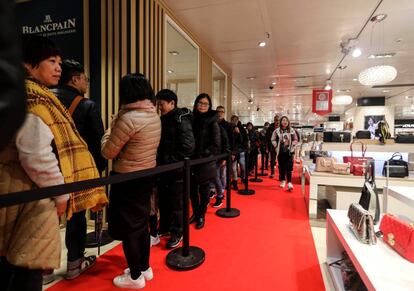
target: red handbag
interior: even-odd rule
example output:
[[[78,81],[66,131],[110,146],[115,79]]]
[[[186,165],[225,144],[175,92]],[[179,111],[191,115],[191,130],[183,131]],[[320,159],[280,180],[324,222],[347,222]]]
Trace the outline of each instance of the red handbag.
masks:
[[[351,165],[350,171],[355,175],[359,176],[363,176],[365,173],[365,168],[368,163],[368,160],[374,159],[371,157],[365,157],[365,153],[367,149],[366,145],[363,143],[358,141],[356,142],[352,142],[350,145],[351,156],[344,156],[343,158],[343,162],[346,163],[350,163]],[[363,156],[359,157],[353,155],[353,143],[357,143],[361,144],[361,149],[362,155]]]
[[[414,263],[414,225],[407,222],[393,215],[389,214],[385,214],[382,219],[380,225],[380,230],[383,234],[383,241],[391,247],[403,257],[409,261]]]

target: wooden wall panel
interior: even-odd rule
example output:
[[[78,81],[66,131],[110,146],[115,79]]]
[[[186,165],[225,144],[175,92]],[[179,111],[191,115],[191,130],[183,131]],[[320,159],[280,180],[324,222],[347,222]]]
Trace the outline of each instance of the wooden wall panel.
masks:
[[[163,49],[164,29],[164,9],[154,0],[101,0],[101,85],[101,92],[102,104],[101,111],[106,129],[111,121],[111,116],[118,111],[119,97],[119,81],[126,73],[143,73],[150,81],[156,93],[162,88],[163,80],[164,49]]]
[[[199,93],[206,93],[212,96],[213,85],[212,74],[212,64],[213,66],[212,60],[208,54],[206,54],[204,50],[200,49],[199,51],[200,69],[199,88]]]

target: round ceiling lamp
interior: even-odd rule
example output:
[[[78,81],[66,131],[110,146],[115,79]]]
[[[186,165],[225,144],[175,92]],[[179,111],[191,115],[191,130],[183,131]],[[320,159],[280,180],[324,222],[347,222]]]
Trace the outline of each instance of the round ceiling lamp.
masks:
[[[358,77],[359,82],[363,85],[367,86],[382,85],[388,83],[392,81],[396,78],[397,74],[397,71],[395,67],[387,65],[381,65],[379,66],[374,66],[361,71]]]
[[[347,105],[351,104],[353,100],[352,96],[348,95],[337,95],[332,98],[332,104],[335,105]]]

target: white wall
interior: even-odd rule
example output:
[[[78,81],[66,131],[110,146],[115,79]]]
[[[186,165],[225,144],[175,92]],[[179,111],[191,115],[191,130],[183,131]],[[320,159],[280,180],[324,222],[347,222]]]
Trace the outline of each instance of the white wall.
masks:
[[[393,135],[394,131],[395,110],[394,106],[357,106],[346,111],[346,120],[353,119],[353,129],[352,134],[354,135],[359,130],[363,130],[364,126],[365,116],[372,115],[385,115],[385,118],[389,125],[391,134]]]

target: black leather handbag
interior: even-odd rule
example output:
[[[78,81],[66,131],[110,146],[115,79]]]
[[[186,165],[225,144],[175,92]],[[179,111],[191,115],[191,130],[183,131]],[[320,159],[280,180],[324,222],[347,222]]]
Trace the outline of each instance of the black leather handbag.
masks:
[[[395,143],[414,143],[414,135],[397,135],[395,138]]]
[[[379,222],[380,216],[380,206],[378,192],[375,182],[375,162],[372,160],[368,160],[368,167],[365,173],[365,181],[362,190],[359,202],[358,203],[366,210],[370,212],[374,212],[373,219],[373,223],[376,224]]]
[[[407,162],[403,160],[402,155],[397,152],[392,155],[391,159],[388,160],[388,168],[387,166],[387,162],[384,162],[383,171],[382,170],[383,176],[387,176],[387,170],[389,167],[389,177],[396,177],[401,178],[406,177],[409,175],[409,171],[408,164]]]
[[[349,132],[332,132],[332,142],[338,142],[345,143],[349,143],[351,139],[351,133]]]
[[[356,138],[359,139],[369,139],[371,138],[371,134],[370,131],[366,130],[360,130],[356,132]]]

